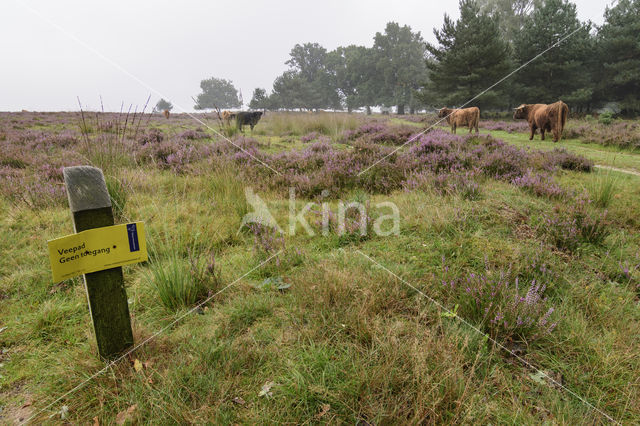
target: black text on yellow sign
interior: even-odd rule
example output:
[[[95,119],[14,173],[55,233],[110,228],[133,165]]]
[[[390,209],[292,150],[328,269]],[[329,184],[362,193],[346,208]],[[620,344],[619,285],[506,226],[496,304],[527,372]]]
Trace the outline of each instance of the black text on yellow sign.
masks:
[[[51,266],[54,282],[58,282],[75,276],[121,266],[145,261],[148,259],[143,222],[131,223],[92,229],[48,241],[48,246]]]

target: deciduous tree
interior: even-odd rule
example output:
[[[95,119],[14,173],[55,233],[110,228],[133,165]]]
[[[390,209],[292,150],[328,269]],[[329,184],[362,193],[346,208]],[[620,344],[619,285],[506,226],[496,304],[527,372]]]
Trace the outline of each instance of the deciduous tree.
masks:
[[[212,77],[201,81],[200,85],[202,92],[197,96],[195,108],[197,110],[212,108],[239,108],[242,104],[238,96],[238,92],[230,80],[216,78]]]

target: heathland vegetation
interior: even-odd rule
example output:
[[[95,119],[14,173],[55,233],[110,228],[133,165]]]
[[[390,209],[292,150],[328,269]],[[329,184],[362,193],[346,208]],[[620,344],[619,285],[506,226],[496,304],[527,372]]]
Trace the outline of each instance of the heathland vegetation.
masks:
[[[0,202],[3,258],[1,262],[0,401],[2,419],[81,423],[122,421],[194,423],[326,422],[409,423],[471,422],[580,423],[586,416],[598,424],[611,418],[632,424],[640,419],[637,390],[640,276],[640,224],[638,220],[640,155],[622,142],[598,143],[600,136],[619,142],[639,133],[635,122],[570,121],[562,144],[528,139],[527,128],[512,122],[481,121],[480,136],[453,135],[438,128],[420,136],[401,151],[391,153],[435,120],[435,116],[370,116],[339,113],[267,113],[250,136],[237,134],[229,142],[186,115],[135,117],[98,112],[80,113],[0,113],[2,149],[0,156]],[[136,342],[141,342],[178,318],[182,319],[132,354],[60,401],[55,399],[102,368],[91,333],[85,293],[79,278],[51,284],[44,241],[72,231],[60,168],[88,163],[104,169],[118,222],[145,220],[151,260],[124,269]],[[315,233],[312,237],[298,224],[295,234],[256,224],[241,228],[244,215],[252,210],[246,198],[246,187],[259,194],[282,229],[288,229],[289,198],[293,187],[297,214],[308,201],[315,204],[303,215]],[[399,229],[387,236],[370,231],[381,215],[389,213],[384,203],[392,202],[400,211]],[[360,202],[367,210],[348,210],[342,230],[337,215],[339,202]],[[197,117],[214,130],[218,121],[208,114]],[[323,234],[323,208],[329,208],[328,232]],[[185,318],[183,313],[211,296],[210,300]],[[624,168],[625,174],[604,167]]]

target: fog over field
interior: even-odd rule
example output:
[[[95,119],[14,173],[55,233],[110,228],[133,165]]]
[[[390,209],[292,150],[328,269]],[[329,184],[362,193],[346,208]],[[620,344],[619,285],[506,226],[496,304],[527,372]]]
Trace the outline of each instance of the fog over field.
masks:
[[[317,42],[329,50],[352,44],[371,46],[375,32],[383,31],[387,22],[394,21],[420,31],[426,42],[434,42],[433,28],[440,28],[445,13],[456,19],[459,13],[457,1],[432,2],[416,1],[393,2],[385,1],[329,1],[313,3],[295,1],[265,2],[255,1],[229,2],[188,1],[179,3],[166,1],[116,1],[101,3],[67,0],[52,2],[41,0],[3,1],[0,29],[3,62],[0,68],[0,111],[36,110],[41,111],[77,110],[77,95],[88,108],[98,108],[101,94],[107,110],[118,110],[121,104],[143,104],[150,92],[153,99],[164,97],[172,101],[178,110],[192,111],[192,99],[199,91],[199,81],[210,76],[229,79],[241,90],[246,107],[255,87],[271,87],[275,78],[285,70],[289,52],[296,43]],[[609,1],[575,0],[580,20],[591,20],[597,25],[602,23],[604,10]],[[126,73],[123,69],[145,83],[147,87]]]

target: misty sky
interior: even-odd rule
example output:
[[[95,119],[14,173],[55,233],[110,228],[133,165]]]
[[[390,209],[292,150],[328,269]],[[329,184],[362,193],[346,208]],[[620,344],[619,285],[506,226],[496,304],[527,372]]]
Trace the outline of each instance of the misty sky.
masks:
[[[96,109],[102,94],[105,110],[119,110],[121,102],[142,106],[150,93],[152,106],[162,96],[172,101],[176,111],[192,111],[194,97],[199,93],[199,81],[212,76],[229,79],[241,90],[246,106],[255,87],[270,89],[275,78],[285,70],[289,52],[295,43],[318,42],[329,50],[341,45],[357,44],[371,46],[376,31],[383,31],[387,21],[395,21],[421,32],[426,41],[434,41],[433,28],[442,26],[444,12],[458,18],[458,1],[348,1],[262,1],[244,0],[207,1],[203,0],[165,1],[112,0],[107,2],[81,0],[2,0],[0,19],[0,111],[31,110],[45,111],[78,110],[77,95],[86,107]],[[575,0],[580,19],[602,24],[604,8],[611,0]]]

